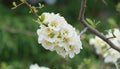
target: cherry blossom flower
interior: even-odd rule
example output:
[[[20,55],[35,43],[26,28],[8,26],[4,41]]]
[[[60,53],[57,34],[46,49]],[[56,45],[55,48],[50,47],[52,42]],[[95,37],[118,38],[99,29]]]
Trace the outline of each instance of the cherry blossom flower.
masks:
[[[82,50],[82,44],[80,40],[80,37],[75,30],[76,29],[69,24],[67,22],[64,18],[65,17],[60,16],[59,14],[49,13],[43,13],[40,17],[40,22],[39,20],[40,27],[41,28],[37,30],[38,38],[38,43],[42,45],[45,49],[52,51],[56,51],[57,53],[65,58],[66,56],[70,56],[68,57],[72,58],[76,55],[74,54],[78,54],[80,51],[81,48]]]

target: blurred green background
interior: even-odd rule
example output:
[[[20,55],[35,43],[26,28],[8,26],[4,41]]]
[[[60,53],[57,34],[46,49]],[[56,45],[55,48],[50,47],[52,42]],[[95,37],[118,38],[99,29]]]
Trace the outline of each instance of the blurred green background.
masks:
[[[38,44],[36,31],[39,27],[39,24],[36,23],[35,24],[34,19],[36,19],[34,15],[29,13],[29,8],[24,5],[17,8],[18,9],[12,10],[10,9],[14,6],[12,6],[12,2],[15,1],[18,3],[16,4],[21,3],[17,0],[0,0],[0,69],[29,69],[29,66],[32,64],[36,63],[40,65],[41,66],[46,66],[51,68],[49,69],[97,69],[95,68],[102,69],[115,69],[114,65],[110,64],[105,64],[101,58],[97,55],[95,53],[93,47],[89,45],[89,39],[94,36],[89,32],[85,33],[82,37],[81,40],[83,44],[83,50],[81,50],[80,54],[77,55],[72,59],[69,58],[65,59],[58,55],[56,52],[52,52],[44,49],[40,44]],[[87,6],[86,10],[85,17],[91,19],[91,20],[100,21],[101,23],[96,26],[97,27],[95,28],[104,33],[106,33],[106,31],[104,31],[114,27],[119,27],[120,25],[120,0],[105,0],[106,1],[106,3],[103,2],[104,0],[91,0],[87,0]],[[51,5],[52,4],[47,4],[44,2],[40,2],[45,5],[45,7],[41,9],[40,8],[38,13],[39,15],[44,12],[52,12],[59,13],[63,16],[64,16],[66,20],[78,30],[80,31],[84,28],[77,19],[79,14],[81,0],[56,0],[56,3]]]

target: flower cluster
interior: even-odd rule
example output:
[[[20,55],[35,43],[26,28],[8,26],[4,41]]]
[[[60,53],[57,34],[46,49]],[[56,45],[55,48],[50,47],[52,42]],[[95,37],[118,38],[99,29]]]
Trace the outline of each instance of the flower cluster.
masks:
[[[28,69],[50,69],[47,67],[41,66],[41,67],[37,64],[33,64],[29,66],[31,67]]]
[[[70,56],[68,57],[73,58],[76,53],[77,55],[80,51],[81,48],[82,50],[82,44],[80,40],[80,36],[78,36],[75,30],[75,28],[74,28],[69,24],[68,24],[64,18],[65,17],[60,16],[59,14],[49,13],[43,13],[40,17],[40,22],[39,20],[40,25],[40,29],[37,30],[38,38],[38,42],[46,49],[51,51],[55,51],[59,54],[65,58],[66,56]]]
[[[96,50],[96,53],[103,56],[105,62],[107,63],[112,62],[112,63],[116,63],[119,58],[120,60],[120,53],[117,51],[111,48],[110,47],[108,44],[98,37],[96,35],[95,38],[91,38],[89,42],[92,46],[93,44]],[[120,45],[120,33],[119,29],[114,29],[114,31],[110,30],[109,30],[107,35],[105,36],[108,38],[111,38],[111,39],[110,40],[111,42],[115,44],[115,45],[119,47]],[[112,38],[110,37],[112,37],[115,36],[115,38]]]

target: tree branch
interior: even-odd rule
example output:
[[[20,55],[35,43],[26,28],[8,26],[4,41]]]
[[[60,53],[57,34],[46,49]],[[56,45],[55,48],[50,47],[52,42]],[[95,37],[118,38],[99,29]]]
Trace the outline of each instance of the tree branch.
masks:
[[[108,39],[102,34],[97,30],[89,25],[84,18],[85,11],[86,7],[86,0],[81,0],[81,5],[80,14],[78,20],[80,20],[81,23],[86,27],[87,27],[90,32],[96,35],[102,39],[103,40],[110,45],[110,47],[118,51],[119,52],[120,52],[120,48],[115,45]]]

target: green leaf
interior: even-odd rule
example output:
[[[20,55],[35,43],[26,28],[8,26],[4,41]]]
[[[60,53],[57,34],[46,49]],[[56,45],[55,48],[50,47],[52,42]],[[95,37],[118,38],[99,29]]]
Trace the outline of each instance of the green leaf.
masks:
[[[90,18],[86,18],[87,22],[93,27],[95,28],[97,25],[101,23],[100,21],[92,20]]]
[[[93,27],[96,27],[95,23],[96,22],[88,18],[86,18],[87,22]]]
[[[91,24],[95,23],[91,20],[92,19],[87,18],[85,19]]]
[[[100,24],[102,22],[99,21],[95,23],[97,24],[96,25]]]

